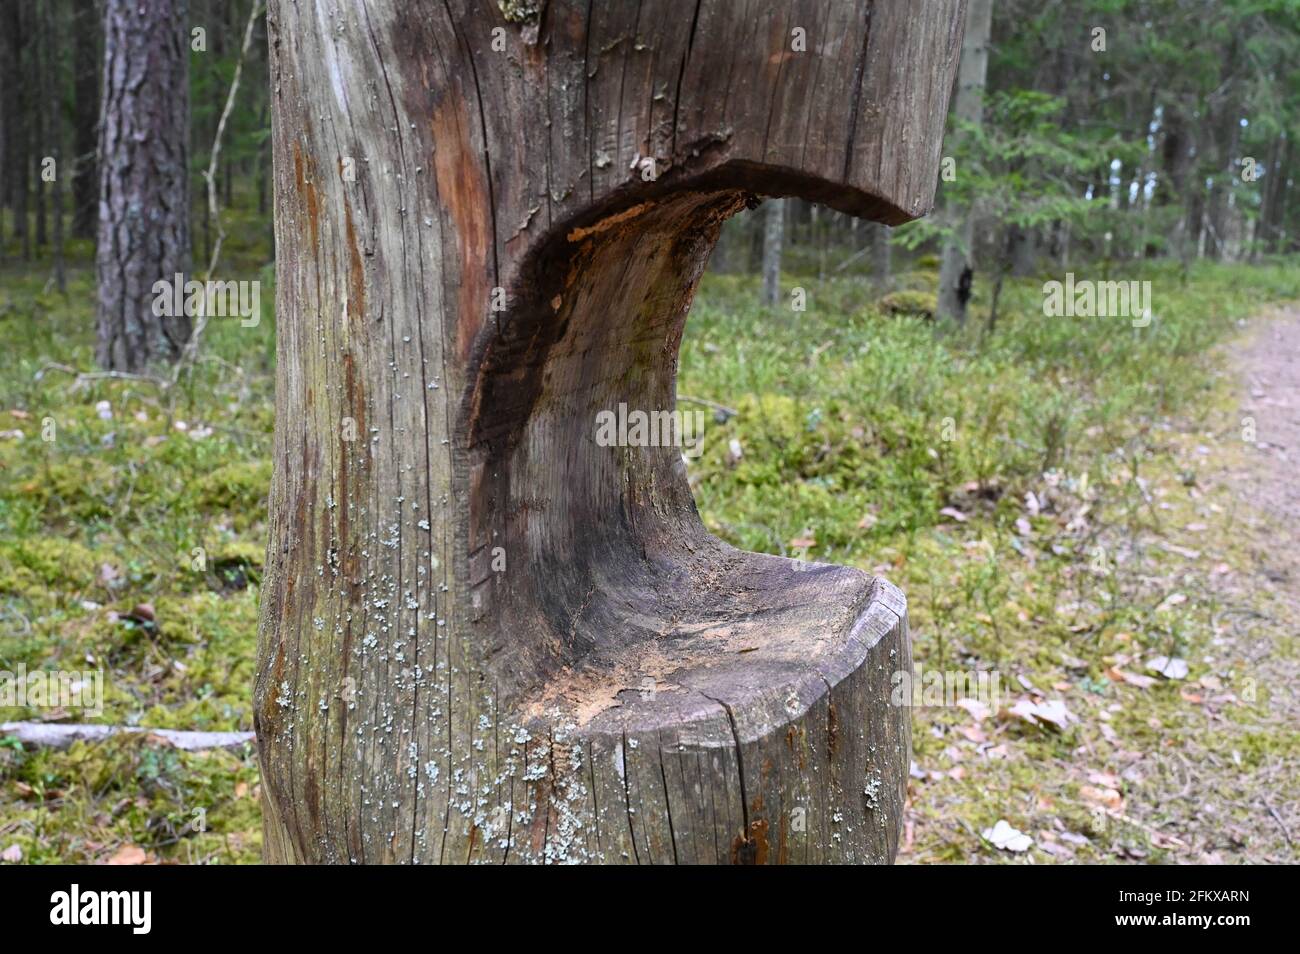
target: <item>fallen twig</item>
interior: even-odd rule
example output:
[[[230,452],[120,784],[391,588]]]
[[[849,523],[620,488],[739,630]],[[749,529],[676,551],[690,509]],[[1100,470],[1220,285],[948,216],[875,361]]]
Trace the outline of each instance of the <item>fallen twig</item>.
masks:
[[[176,748],[188,751],[201,751],[217,749],[235,749],[255,743],[254,732],[207,732],[89,724],[63,724],[28,722],[7,722],[0,725],[0,736],[15,736],[22,744],[42,748],[65,749],[77,741],[98,742],[120,734],[144,734],[161,739]]]
[[[682,394],[678,394],[676,398],[678,402],[685,402],[699,404],[705,406],[722,413],[729,417],[735,417],[739,415],[739,411],[733,408],[706,399],[694,397]]]
[[[82,372],[73,367],[64,364],[51,362],[46,364],[36,372],[35,379],[40,381],[48,371],[57,371],[74,376],[74,388],[79,387],[91,381],[112,379],[127,380],[150,384],[165,389],[168,385],[167,381],[153,376],[120,371],[102,371]]]

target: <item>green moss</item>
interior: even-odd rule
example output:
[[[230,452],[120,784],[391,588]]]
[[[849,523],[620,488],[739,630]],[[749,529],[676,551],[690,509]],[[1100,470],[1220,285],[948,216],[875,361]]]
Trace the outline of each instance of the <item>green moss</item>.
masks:
[[[98,574],[99,563],[91,550],[75,541],[54,537],[19,540],[7,548],[8,558],[17,570],[30,570],[30,578],[47,587],[57,585],[74,590],[86,590],[93,586]]]
[[[268,460],[243,460],[233,462],[217,468],[200,479],[195,491],[195,503],[205,509],[217,511],[237,511],[242,514],[261,513],[265,508],[265,503],[270,485],[271,467]]]
[[[937,313],[937,299],[934,294],[921,291],[905,291],[890,293],[879,300],[878,307],[886,314],[897,316],[918,316],[931,321]]]

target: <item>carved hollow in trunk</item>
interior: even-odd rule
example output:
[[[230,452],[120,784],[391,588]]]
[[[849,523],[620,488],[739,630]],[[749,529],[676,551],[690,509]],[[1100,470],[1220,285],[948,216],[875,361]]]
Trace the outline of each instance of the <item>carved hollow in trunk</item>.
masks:
[[[910,662],[902,594],[857,570],[737,551],[706,532],[686,480],[683,442],[702,438],[673,417],[678,353],[691,301],[723,220],[757,198],[739,186],[776,188],[791,181],[778,171],[749,168],[723,173],[733,189],[687,186],[609,212],[588,225],[561,229],[544,244],[519,284],[520,300],[485,355],[470,411],[473,596],[475,619],[497,619],[483,663],[493,675],[503,703],[535,736],[568,739],[560,758],[589,763],[590,816],[602,799],[627,813],[592,851],[597,855],[651,861],[888,860],[896,847],[909,754],[909,721],[904,711],[887,709],[891,673]],[[635,440],[604,447],[599,421],[639,413],[651,426]],[[812,843],[839,830],[854,833],[844,846]],[[525,572],[493,572],[494,552]],[[703,780],[708,800],[692,794]]]

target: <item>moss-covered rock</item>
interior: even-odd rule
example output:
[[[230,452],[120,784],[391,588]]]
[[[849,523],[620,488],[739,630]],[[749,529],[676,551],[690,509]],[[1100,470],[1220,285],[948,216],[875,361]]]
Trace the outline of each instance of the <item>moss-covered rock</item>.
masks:
[[[880,299],[878,306],[883,313],[894,316],[913,316],[932,321],[937,313],[937,296],[933,293],[911,290],[902,290],[887,295]]]

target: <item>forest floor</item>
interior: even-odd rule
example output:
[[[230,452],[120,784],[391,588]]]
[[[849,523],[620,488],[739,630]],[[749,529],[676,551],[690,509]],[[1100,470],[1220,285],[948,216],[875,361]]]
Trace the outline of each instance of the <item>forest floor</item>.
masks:
[[[1293,259],[1243,266],[1114,263],[1129,278],[1150,277],[1160,308],[1151,325],[1044,317],[1041,278],[1007,283],[995,329],[978,294],[967,334],[937,327],[923,316],[933,302],[934,262],[897,275],[889,297],[861,275],[819,276],[791,247],[789,281],[807,288],[806,312],[759,307],[755,277],[708,274],[687,326],[678,393],[733,409],[711,425],[689,475],[703,519],[713,532],[742,548],[857,566],[893,580],[907,593],[916,661],[923,670],[997,672],[1003,695],[997,705],[918,706],[913,713],[913,770],[900,862],[1294,862],[1300,829],[1300,716],[1296,704],[1300,486],[1292,477],[1300,450],[1300,312],[1263,307],[1300,298],[1300,270]],[[0,708],[0,719],[248,732],[273,421],[273,276],[263,246],[231,244],[238,276],[260,274],[266,321],[209,326],[202,361],[166,394],[146,382],[77,376],[93,370],[93,268],[84,254],[60,296],[40,268],[10,264],[0,275],[0,660],[0,671],[59,669],[102,673],[105,705],[100,715],[39,706]],[[139,735],[59,750],[26,748],[0,732],[0,863],[252,863],[260,856],[259,776],[253,750],[184,753]],[[987,835],[1000,820],[1026,837],[997,845]]]
[[[1122,649],[1102,656],[1108,683],[1092,698],[1067,676],[1084,661],[1067,658],[1046,694],[1065,698],[1075,719],[1070,750],[1025,764],[1018,719],[1000,723],[993,715],[954,726],[921,714],[916,730],[927,725],[946,744],[914,772],[902,860],[994,861],[1072,859],[1181,863],[1298,863],[1300,857],[1300,667],[1300,480],[1300,309],[1267,310],[1227,349],[1215,391],[1226,398],[1207,415],[1175,416],[1162,423],[1168,456],[1147,478],[1151,522],[1104,521],[1097,539],[1125,557],[1129,599],[1195,622],[1182,628],[1180,669],[1144,667],[1140,635],[1117,634]],[[997,848],[975,827],[996,813],[1032,839],[1032,847]],[[997,799],[1013,792],[1020,797],[995,812]],[[1023,695],[1039,701],[1046,696],[1035,687]],[[968,808],[984,802],[984,815]]]

